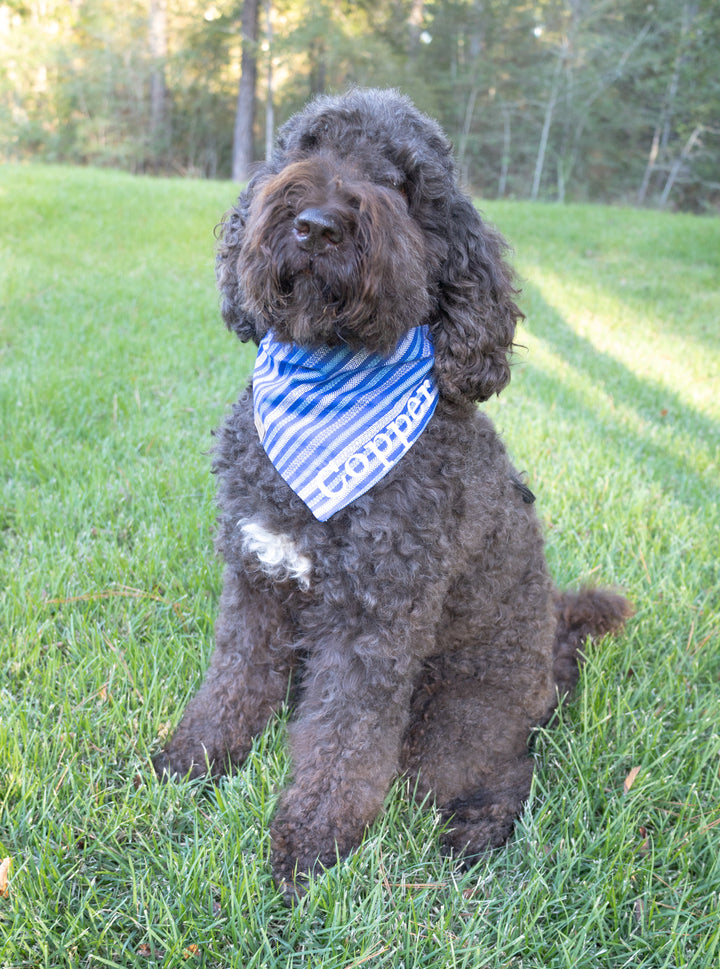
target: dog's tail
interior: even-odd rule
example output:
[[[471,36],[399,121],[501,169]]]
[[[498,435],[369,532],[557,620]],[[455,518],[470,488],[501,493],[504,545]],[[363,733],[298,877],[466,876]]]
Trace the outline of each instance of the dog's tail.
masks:
[[[624,596],[604,589],[587,588],[577,592],[557,592],[555,598],[557,622],[555,638],[553,671],[560,696],[570,692],[577,683],[582,656],[579,651],[588,638],[597,639],[605,635],[619,632],[628,618],[634,614],[634,607]]]

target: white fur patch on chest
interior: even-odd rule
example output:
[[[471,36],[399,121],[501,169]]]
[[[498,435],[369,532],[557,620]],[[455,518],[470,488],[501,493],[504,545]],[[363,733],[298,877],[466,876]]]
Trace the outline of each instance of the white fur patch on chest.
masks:
[[[242,535],[242,546],[244,553],[256,556],[260,564],[263,572],[277,581],[295,580],[303,590],[309,589],[312,563],[309,557],[301,553],[292,539],[286,535],[272,531],[252,519],[242,519],[238,522]]]

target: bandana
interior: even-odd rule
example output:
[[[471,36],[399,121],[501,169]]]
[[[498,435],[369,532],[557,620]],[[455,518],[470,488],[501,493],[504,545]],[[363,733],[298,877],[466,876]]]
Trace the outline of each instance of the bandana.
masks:
[[[260,343],[253,379],[255,422],[263,448],[281,476],[320,521],[325,521],[369,490],[401,460],[426,427],[437,405],[438,393],[432,374],[434,351],[427,325],[409,330],[388,357],[362,350],[354,351],[345,345],[307,350],[294,344],[276,342],[270,332]]]

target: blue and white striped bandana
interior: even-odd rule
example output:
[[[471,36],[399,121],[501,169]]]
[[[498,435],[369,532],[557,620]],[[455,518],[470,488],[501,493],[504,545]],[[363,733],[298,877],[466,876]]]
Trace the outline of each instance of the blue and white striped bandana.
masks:
[[[271,332],[261,341],[253,377],[255,423],[264,449],[282,478],[322,522],[369,490],[396,465],[424,430],[437,406],[438,392],[432,373],[434,352],[427,325],[409,330],[388,357],[362,350],[354,351],[345,345],[307,350],[294,344],[276,342]]]

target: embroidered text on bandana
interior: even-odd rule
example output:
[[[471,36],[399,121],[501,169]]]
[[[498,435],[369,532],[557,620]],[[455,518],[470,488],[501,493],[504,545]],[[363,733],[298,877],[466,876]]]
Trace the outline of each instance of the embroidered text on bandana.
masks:
[[[354,351],[345,345],[307,350],[293,344],[276,342],[270,332],[260,343],[253,379],[255,421],[263,447],[282,478],[322,522],[369,490],[398,463],[423,432],[435,409],[439,395],[432,374],[434,352],[427,326],[410,329],[387,358],[364,350]]]

